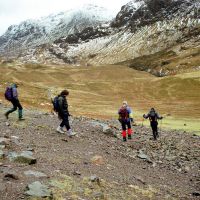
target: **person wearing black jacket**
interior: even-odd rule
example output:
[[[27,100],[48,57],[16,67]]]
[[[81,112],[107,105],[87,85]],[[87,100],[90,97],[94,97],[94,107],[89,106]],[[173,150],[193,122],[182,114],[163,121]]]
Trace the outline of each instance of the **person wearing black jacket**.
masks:
[[[71,136],[76,134],[72,132],[69,122],[69,117],[70,115],[68,109],[68,103],[66,98],[69,94],[70,93],[66,90],[63,90],[59,96],[58,97],[58,106],[59,104],[58,115],[59,117],[62,121],[60,125],[59,127],[58,125],[57,132],[62,133],[64,133],[64,129],[63,131],[64,126],[66,127],[68,135]]]
[[[151,109],[147,115],[144,114],[143,116],[146,120],[147,119],[149,118],[151,127],[152,129],[154,140],[157,140],[158,136],[159,138],[158,131],[158,121],[156,120],[160,119],[164,119],[163,118],[162,116],[158,116],[160,115],[154,110],[156,109],[152,108]]]

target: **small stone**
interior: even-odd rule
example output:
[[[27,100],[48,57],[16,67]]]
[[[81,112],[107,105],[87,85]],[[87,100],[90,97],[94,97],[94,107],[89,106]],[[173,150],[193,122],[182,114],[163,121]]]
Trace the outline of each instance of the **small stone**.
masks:
[[[197,196],[195,197],[200,196],[200,192],[194,192],[193,191],[192,196]]]
[[[101,200],[105,199],[104,194],[101,192],[94,192],[93,195],[94,199],[103,199]]]
[[[0,145],[0,149],[3,150],[1,149],[5,149],[6,146],[4,145]]]
[[[15,136],[11,136],[11,141],[17,145],[20,145],[19,138],[20,137]]]
[[[5,145],[6,146],[10,144],[10,140],[6,138],[0,138],[0,145]]]
[[[0,159],[3,159],[5,156],[4,152],[1,150],[0,151]]]
[[[10,123],[8,122],[4,123],[7,125],[5,126],[10,126]]]
[[[91,160],[92,163],[96,165],[100,165],[104,164],[104,161],[102,156],[101,156],[95,155],[97,156],[94,156]]]
[[[96,183],[100,184],[100,178],[98,176],[94,175],[90,177],[90,181],[93,182],[98,182]]]
[[[29,170],[27,171],[26,171],[23,173],[27,176],[32,176],[40,178],[47,177],[47,175],[41,172]]]
[[[16,180],[20,179],[19,178],[16,174],[12,172],[8,172],[8,173],[4,175],[4,180],[7,180],[8,181],[12,179]]]
[[[109,135],[113,135],[113,132],[112,128],[107,125],[103,125],[103,127],[102,125],[103,133]]]
[[[77,175],[80,176],[81,174],[82,173],[78,171],[74,171],[73,174],[73,175]]]

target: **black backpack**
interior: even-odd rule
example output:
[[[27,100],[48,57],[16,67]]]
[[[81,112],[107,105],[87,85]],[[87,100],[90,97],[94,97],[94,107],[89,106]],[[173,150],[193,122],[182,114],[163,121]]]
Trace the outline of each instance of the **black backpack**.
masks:
[[[152,121],[156,121],[157,119],[157,115],[155,111],[150,111],[149,116],[150,120]]]
[[[57,112],[59,112],[59,102],[58,98],[60,97],[56,96],[52,101],[54,111]]]

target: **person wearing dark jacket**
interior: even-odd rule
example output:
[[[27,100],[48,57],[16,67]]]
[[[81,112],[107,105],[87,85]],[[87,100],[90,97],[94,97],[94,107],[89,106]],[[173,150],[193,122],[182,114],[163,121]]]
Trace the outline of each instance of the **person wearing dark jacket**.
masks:
[[[13,97],[10,99],[11,104],[12,102],[13,107],[14,108],[12,108],[5,113],[5,117],[8,119],[9,114],[17,110],[18,107],[18,116],[19,120],[24,120],[23,115],[23,110],[22,105],[21,105],[18,97],[18,93],[17,89],[18,85],[17,84],[13,84],[10,86],[12,94],[11,96]]]
[[[71,136],[76,134],[72,132],[69,122],[69,117],[70,115],[68,109],[68,103],[66,98],[69,94],[70,93],[66,90],[63,90],[59,96],[58,97],[58,105],[59,103],[58,115],[59,117],[62,121],[60,125],[60,126],[57,127],[57,132],[62,133],[64,133],[64,129],[63,131],[64,126],[66,127],[68,135]]]
[[[163,118],[162,116],[158,116],[160,115],[154,110],[156,109],[152,108],[151,109],[147,115],[144,114],[143,116],[146,120],[147,119],[149,118],[151,127],[152,129],[154,140],[157,140],[158,136],[159,138],[158,131],[158,119],[163,119]]]

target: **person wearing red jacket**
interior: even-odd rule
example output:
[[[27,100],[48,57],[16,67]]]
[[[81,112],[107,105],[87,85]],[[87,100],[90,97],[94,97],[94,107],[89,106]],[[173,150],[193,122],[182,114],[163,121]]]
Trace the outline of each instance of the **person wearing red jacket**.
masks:
[[[128,139],[131,139],[132,137],[132,131],[133,133],[131,126],[131,122],[133,122],[132,110],[131,109],[128,105],[127,101],[123,101],[122,106],[119,110],[118,113],[119,116],[119,120],[122,126],[122,133],[123,141],[127,141],[127,138],[126,137],[128,133]]]

